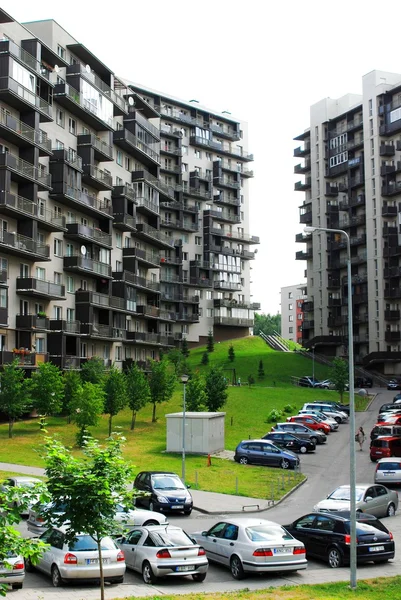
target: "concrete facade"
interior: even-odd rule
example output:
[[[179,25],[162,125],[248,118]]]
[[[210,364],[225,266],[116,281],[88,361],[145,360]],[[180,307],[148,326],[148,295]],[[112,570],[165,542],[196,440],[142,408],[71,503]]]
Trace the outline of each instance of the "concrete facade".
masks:
[[[305,284],[299,284],[297,285],[282,287],[280,292],[281,302],[281,336],[285,339],[302,344],[303,303],[306,297],[305,292]]]

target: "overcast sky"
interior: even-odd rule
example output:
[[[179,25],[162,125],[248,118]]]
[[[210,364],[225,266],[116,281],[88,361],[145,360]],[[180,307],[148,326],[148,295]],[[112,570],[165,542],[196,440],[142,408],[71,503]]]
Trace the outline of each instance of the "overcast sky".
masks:
[[[253,167],[256,176],[251,182],[251,204],[250,233],[262,237],[256,260],[252,262],[252,300],[261,302],[263,311],[274,314],[280,310],[280,287],[304,282],[305,261],[295,261],[295,252],[306,248],[294,242],[296,233],[302,232],[298,207],[303,202],[303,193],[293,191],[294,183],[303,177],[292,174],[297,161],[293,158],[294,138],[309,126],[309,106],[325,97],[340,97],[348,92],[361,93],[361,76],[374,69],[401,73],[401,61],[399,28],[401,3],[389,0],[382,4],[368,0],[337,0],[333,2],[310,0],[280,2],[224,0],[119,1],[114,3],[70,0],[66,2],[16,0],[2,0],[1,7],[19,22],[53,18],[80,42],[86,46],[118,75],[185,100],[197,99],[200,103],[216,110],[229,110],[233,116],[249,121],[249,149],[255,156]]]

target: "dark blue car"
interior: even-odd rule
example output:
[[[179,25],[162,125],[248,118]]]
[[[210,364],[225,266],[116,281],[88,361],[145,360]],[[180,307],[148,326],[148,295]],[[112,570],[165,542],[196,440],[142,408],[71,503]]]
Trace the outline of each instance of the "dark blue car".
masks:
[[[298,456],[294,453],[288,450],[281,449],[271,442],[264,439],[257,439],[253,440],[243,440],[237,447],[233,459],[241,464],[255,464],[275,467],[279,467],[284,469],[295,468],[299,466],[300,462]]]

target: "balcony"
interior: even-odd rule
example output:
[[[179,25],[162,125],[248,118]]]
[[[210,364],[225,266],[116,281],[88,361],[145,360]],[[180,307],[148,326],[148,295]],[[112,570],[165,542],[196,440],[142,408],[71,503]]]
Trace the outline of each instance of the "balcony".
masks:
[[[104,232],[97,228],[89,227],[80,223],[67,223],[67,231],[63,237],[73,239],[79,242],[91,242],[104,247],[111,249],[112,247],[112,236]]]
[[[156,229],[145,223],[137,223],[137,237],[155,246],[162,248],[169,248],[174,246],[174,240],[165,236],[164,233],[157,229]]]
[[[38,77],[45,79],[49,84],[50,78],[50,74],[47,68],[30,53],[19,46],[13,41],[9,39],[2,39],[0,42],[0,54],[10,54],[14,58],[15,58],[26,67],[35,73]]]
[[[179,123],[183,123],[193,125],[197,125],[203,128],[204,124],[203,120],[197,118],[180,110],[172,109],[162,105],[161,107],[155,107],[156,109],[160,108],[160,114],[165,117],[169,120],[177,121]]]
[[[4,231],[0,231],[0,247],[1,251],[10,254],[24,258],[32,261],[46,261],[50,260],[50,250],[49,245],[42,244],[31,238],[12,232]]]
[[[212,132],[217,134],[220,137],[230,140],[234,141],[238,141],[241,139],[239,130],[231,127],[227,125],[218,125],[210,122],[209,127]]]
[[[162,312],[166,312],[165,311],[161,311],[161,309],[155,306],[149,305],[139,305],[138,304],[137,309],[138,314],[142,315],[149,318],[155,319],[159,319]],[[170,317],[171,316],[166,314],[165,317],[170,318]]]
[[[113,208],[113,216],[114,220],[113,223],[113,227],[121,231],[126,232],[132,232],[136,231],[136,220],[133,216],[128,213],[114,212]]]
[[[210,209],[203,212],[204,216],[210,216],[220,221],[231,223],[240,223],[241,219],[240,215],[230,212],[232,211],[220,210],[222,211]]]
[[[334,197],[338,196],[339,190],[338,186],[336,185],[331,184],[327,183],[326,186],[325,196]]]
[[[0,134],[1,138],[20,148],[24,148],[33,146],[39,148],[39,152],[40,156],[49,156],[52,154],[51,141],[48,137],[46,132],[38,128],[36,129],[33,128],[16,118],[12,116],[4,110],[0,110]]]
[[[51,176],[43,166],[37,167],[30,163],[8,152],[0,153],[0,169],[8,169],[11,173],[11,180],[21,184],[32,183],[37,184],[39,191],[51,190]]]
[[[123,259],[128,259],[132,258],[136,259],[140,262],[145,264],[151,268],[159,268],[161,260],[159,252],[148,252],[144,250],[139,248],[132,247],[130,248],[123,248]]]
[[[210,190],[206,190],[200,189],[190,186],[191,187],[186,187],[182,190],[184,195],[184,196],[188,196],[203,199],[209,200],[212,199],[212,191]]]
[[[138,288],[148,292],[155,293],[160,293],[160,283],[158,282],[152,281],[128,271],[124,270],[125,271],[115,271],[112,273],[113,277],[113,281],[123,281],[127,284]]]
[[[236,190],[240,189],[241,185],[240,181],[237,181],[223,176],[213,177],[213,185],[217,187],[224,187],[230,189],[236,189]]]
[[[16,314],[16,329],[28,330],[45,331],[49,329],[49,319],[46,317],[40,317],[36,315],[32,315],[28,314],[26,315],[22,315]]]
[[[39,221],[40,228],[52,231],[66,231],[66,218],[63,216],[56,215],[50,211],[43,210],[39,205],[26,198],[3,191],[4,192],[0,192],[0,213],[7,215],[14,219],[21,220],[31,219]]]
[[[296,257],[295,255],[296,260],[308,260],[313,258],[313,251],[314,250],[310,249],[305,252],[301,251],[296,252]]]
[[[219,166],[222,170],[234,173],[239,174],[244,177],[253,177],[254,175],[253,171],[245,167],[243,163],[233,162],[230,160],[222,159],[218,161]]]
[[[301,146],[295,149],[294,150],[293,156],[296,157],[304,157],[308,155],[311,151],[310,142],[306,142],[303,147]]]
[[[314,320],[304,320],[302,323],[302,330],[306,330],[313,329],[314,327]]]
[[[170,173],[172,173],[178,175],[182,173],[182,167],[179,165],[170,163],[165,161],[164,163],[162,162],[160,166],[160,171],[164,171]],[[163,152],[162,148],[160,152]]]
[[[94,153],[94,159],[99,162],[113,161],[113,151],[112,146],[103,141],[98,137],[93,134],[79,134],[77,137],[77,146],[78,148],[87,146],[93,149]]]
[[[214,325],[222,326],[239,327],[245,327],[249,328],[254,326],[254,321],[253,319],[226,317],[214,316]]]
[[[239,302],[233,299],[229,300],[230,299],[214,299],[213,304],[214,308],[220,308],[222,307],[232,309],[241,308],[251,310],[260,310],[260,303]]]
[[[311,224],[312,222],[312,209],[309,210],[301,209],[299,219],[300,223],[305,224]]]
[[[313,312],[314,310],[314,303],[311,301],[305,301],[303,304],[303,312],[305,313],[309,312]]]
[[[79,335],[81,331],[81,323],[78,321],[70,321],[58,319],[50,319],[49,321],[50,331],[56,331],[68,334]]]
[[[82,173],[82,160],[80,156],[74,151],[69,150],[65,149],[58,149],[53,151],[53,155],[50,159],[50,163],[63,163],[81,173]]]
[[[181,230],[191,232],[195,232],[199,231],[199,223],[191,222],[184,220],[174,220],[168,219],[170,220],[161,220],[160,226],[163,227],[175,230]]]
[[[242,287],[241,283],[219,280],[215,280],[214,279],[213,284],[214,289],[228,290],[237,291],[241,291]]]
[[[401,181],[396,181],[398,182],[390,182],[386,184],[383,185],[381,191],[382,196],[390,196],[397,195],[401,193]]]
[[[193,323],[199,322],[199,314],[197,313],[189,313],[185,311],[180,312],[175,315],[175,320],[180,322],[184,322]]]
[[[385,331],[385,341],[389,343],[397,343],[401,341],[401,332],[399,331]]]
[[[108,191],[113,189],[112,176],[104,171],[93,165],[83,165],[82,183],[85,183],[98,190],[103,190]]]
[[[111,266],[107,264],[79,255],[73,256],[64,256],[64,270],[77,273],[81,275],[85,274],[91,276],[110,279],[112,278]]]
[[[259,244],[261,239],[257,236],[255,236],[241,232],[229,231],[223,231],[223,232],[222,236],[230,239],[237,240],[247,243],[254,244]]]
[[[202,287],[209,288],[213,286],[213,282],[212,280],[205,277],[191,277],[183,281],[184,284],[189,286]]]
[[[64,107],[71,113],[87,124],[96,131],[113,130],[113,117],[104,117],[98,104],[90,101],[79,91],[67,83],[58,83],[54,89],[53,96],[57,103]]]
[[[153,333],[132,331],[127,331],[127,341],[131,341],[142,344],[149,344],[155,346],[174,346],[174,336],[165,336],[157,333]]]
[[[61,355],[50,355],[49,357],[50,361],[64,371],[75,370],[81,370],[81,357],[77,356]]]
[[[223,153],[236,158],[248,161],[253,161],[254,159],[253,154],[247,153],[241,148],[225,144],[221,142],[215,141],[211,139],[202,137],[201,136],[191,135],[190,138],[190,144],[194,146],[198,146],[204,148],[209,148],[214,151],[219,153]]]
[[[401,311],[398,309],[393,310],[387,309],[384,313],[384,319],[388,321],[399,321],[401,317]]]
[[[5,103],[13,107],[21,113],[23,113],[32,108],[39,112],[41,122],[49,122],[53,120],[52,115],[52,107],[49,103],[29,89],[25,87],[11,77],[7,76],[0,77],[0,99]]]
[[[18,360],[17,366],[23,367],[23,368],[36,367],[40,364],[48,361],[48,353],[41,353],[31,352],[28,350],[22,350],[16,349],[16,352],[4,351],[0,351],[0,365],[3,365],[11,363],[15,360]]]
[[[295,242],[298,243],[305,243],[309,241],[312,241],[312,234],[298,233],[300,234],[296,234],[295,238]]]
[[[294,174],[305,174],[311,171],[311,162],[309,158],[307,161],[306,159],[304,164],[301,163],[295,166],[294,169]]]
[[[154,167],[155,165],[160,166],[159,143],[155,144],[153,148],[143,142],[129,130],[125,128],[113,131],[113,140],[114,144],[120,147],[129,154],[140,161],[143,165]]]
[[[65,300],[65,286],[48,281],[35,278],[18,277],[16,280],[16,293],[51,300]]]
[[[394,287],[390,288],[386,287],[384,290],[384,298],[388,299],[395,298],[401,298],[401,288],[397,287]]]
[[[294,189],[296,191],[305,191],[311,188],[311,178],[307,178],[306,177],[305,182],[300,181],[296,183],[295,182]]]
[[[386,203],[383,203],[382,210],[382,216],[385,217],[396,217],[398,213],[398,210],[397,206],[391,206]]]
[[[159,205],[155,202],[143,197],[136,197],[137,211],[142,212],[154,214],[158,215],[160,211]]]
[[[57,201],[61,201],[63,204],[97,219],[102,218],[106,218],[111,219],[111,212],[110,201],[106,199],[102,201],[99,200],[95,197],[85,193],[78,189],[68,186],[66,182],[54,182],[52,191],[48,193],[50,197]]]
[[[134,188],[129,185],[117,185],[119,186],[114,186],[112,192],[112,198],[117,198],[124,197],[133,202],[136,202],[136,193],[134,189]]]
[[[165,142],[161,144],[160,149],[160,153],[166,154],[169,155],[176,157],[180,157],[182,154],[182,148],[174,144]],[[161,167],[162,169],[165,167]]]
[[[241,201],[240,198],[236,198],[229,194],[227,194],[223,192],[220,193],[214,196],[213,199],[215,203],[219,203],[226,204],[239,207],[241,205]]]
[[[384,278],[401,277],[401,266],[393,266],[395,267],[385,268],[384,271]]]
[[[85,335],[91,338],[97,338],[111,340],[115,341],[120,340],[125,340],[127,332],[125,329],[116,328],[108,325],[101,324],[95,323],[97,324],[81,324],[81,335]]]

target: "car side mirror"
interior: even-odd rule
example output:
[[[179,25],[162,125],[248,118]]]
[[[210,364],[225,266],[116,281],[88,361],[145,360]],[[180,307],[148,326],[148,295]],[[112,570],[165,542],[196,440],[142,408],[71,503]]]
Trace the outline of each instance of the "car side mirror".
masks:
[[[188,483],[186,486],[187,489],[190,489],[191,487],[190,483],[189,485]]]
[[[373,498],[369,496],[365,498],[366,503],[367,502],[373,500]]]
[[[206,531],[202,531],[202,534],[200,535],[207,537],[208,536],[208,532]]]

